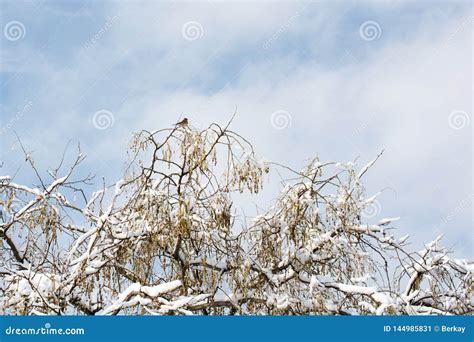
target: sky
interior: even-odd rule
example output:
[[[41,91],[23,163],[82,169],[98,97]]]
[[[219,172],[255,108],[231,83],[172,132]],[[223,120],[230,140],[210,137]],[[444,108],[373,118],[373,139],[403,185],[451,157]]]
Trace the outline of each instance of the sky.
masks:
[[[57,165],[66,146],[79,142],[87,158],[79,172],[92,172],[112,182],[120,178],[127,158],[126,151],[133,132],[168,127],[186,115],[194,127],[205,128],[212,122],[225,124],[238,108],[232,127],[252,142],[260,157],[301,169],[307,158],[319,156],[322,161],[356,161],[361,168],[384,149],[384,155],[365,177],[368,195],[383,191],[372,211],[366,213],[368,221],[400,215],[396,227],[400,236],[410,234],[415,249],[444,232],[446,245],[454,250],[459,257],[472,257],[473,235],[472,137],[473,11],[470,2],[385,1],[243,2],[226,3],[209,0],[201,2],[113,1],[1,1],[0,65],[1,109],[0,131],[1,175],[14,175],[17,182],[34,183],[35,179],[19,149],[16,134],[42,170]],[[279,191],[270,186],[265,199],[271,201]]]

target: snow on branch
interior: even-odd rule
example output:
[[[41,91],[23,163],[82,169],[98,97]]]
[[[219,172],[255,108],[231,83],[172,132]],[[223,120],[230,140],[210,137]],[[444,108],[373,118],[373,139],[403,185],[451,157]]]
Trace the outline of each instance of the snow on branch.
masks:
[[[167,283],[160,284],[155,286],[143,286],[137,283],[132,284],[124,291],[118,296],[118,300],[116,301],[110,306],[104,309],[102,313],[104,315],[113,315],[118,313],[122,308],[126,308],[138,304],[146,305],[152,302],[152,299],[156,298],[170,292],[174,291],[182,286],[182,282],[180,280],[176,280],[171,282]]]
[[[0,314],[74,314],[97,315],[135,314],[166,315],[303,315],[308,314],[335,315],[468,315],[474,312],[473,292],[474,262],[457,257],[441,245],[441,236],[416,253],[408,249],[408,236],[397,237],[394,229],[400,217],[365,217],[364,210],[381,199],[381,192],[368,197],[361,178],[375,165],[381,154],[361,169],[354,163],[324,163],[313,157],[301,171],[261,160],[247,140],[229,128],[230,123],[224,126],[213,124],[201,130],[188,124],[136,134],[131,142],[128,167],[118,182],[97,181],[91,176],[77,178],[75,171],[85,156],[79,151],[68,170],[63,159],[57,169],[47,171],[46,178],[35,167],[30,155],[26,158],[38,185],[22,185],[13,177],[0,175],[0,231],[2,254],[0,261]],[[260,194],[270,171],[275,172],[281,179],[281,190],[273,201],[258,209],[253,218],[239,207],[243,193],[254,198]]]

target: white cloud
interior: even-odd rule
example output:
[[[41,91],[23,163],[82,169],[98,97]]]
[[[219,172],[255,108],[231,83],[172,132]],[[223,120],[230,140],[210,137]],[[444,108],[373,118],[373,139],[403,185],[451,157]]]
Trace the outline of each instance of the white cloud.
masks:
[[[184,112],[195,126],[203,127],[214,121],[225,122],[238,106],[234,129],[253,141],[258,152],[266,158],[300,167],[306,157],[319,155],[325,160],[351,160],[360,155],[362,164],[385,148],[386,154],[367,177],[371,192],[390,187],[380,200],[384,216],[402,216],[399,226],[402,232],[414,235],[417,242],[436,236],[433,228],[465,198],[472,198],[472,126],[457,131],[450,128],[447,117],[453,110],[462,110],[472,117],[472,33],[468,13],[449,13],[449,18],[434,21],[431,13],[422,15],[406,38],[389,33],[398,29],[384,22],[381,41],[367,42],[358,37],[359,23],[354,21],[354,43],[347,45],[338,41],[342,24],[348,25],[348,18],[340,19],[345,6],[305,6],[298,4],[207,4],[195,5],[147,3],[146,7],[118,1],[109,15],[120,17],[96,44],[86,49],[80,43],[71,68],[52,71],[51,65],[41,68],[49,92],[45,94],[43,106],[55,111],[56,120],[50,123],[53,133],[72,126],[72,137],[88,139],[92,154],[120,162],[131,131],[143,128],[151,129],[170,125]],[[468,205],[452,219],[447,238],[451,243],[472,238],[472,217]],[[95,111],[106,108],[114,113],[115,125],[102,133],[86,125]],[[182,38],[182,24],[197,20],[203,27],[202,37],[194,42]],[[271,113],[286,110],[292,117],[292,126],[283,130],[273,129],[270,121]],[[70,138],[61,133],[40,137],[43,146],[61,146]],[[100,78],[110,89],[94,88]],[[269,50],[262,47],[277,32],[279,37],[271,41]],[[472,245],[464,242],[460,247],[466,255]],[[92,98],[98,108],[87,102]],[[322,62],[316,55],[326,56]],[[334,55],[333,64],[327,62]]]

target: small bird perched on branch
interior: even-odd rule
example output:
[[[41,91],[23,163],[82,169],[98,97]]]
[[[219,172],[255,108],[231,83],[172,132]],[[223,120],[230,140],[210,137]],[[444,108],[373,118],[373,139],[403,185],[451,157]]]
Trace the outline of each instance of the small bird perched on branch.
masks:
[[[175,126],[184,127],[188,125],[188,120],[189,119],[185,118],[184,119],[178,122],[178,124],[177,122]]]

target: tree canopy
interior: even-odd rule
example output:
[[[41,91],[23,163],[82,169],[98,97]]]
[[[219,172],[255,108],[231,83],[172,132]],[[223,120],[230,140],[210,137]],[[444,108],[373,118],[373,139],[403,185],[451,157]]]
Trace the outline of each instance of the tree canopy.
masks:
[[[419,251],[409,251],[406,237],[396,237],[392,229],[397,218],[385,218],[374,224],[366,222],[362,212],[376,200],[376,196],[368,197],[362,183],[365,174],[373,167],[378,157],[361,169],[354,163],[325,163],[316,158],[309,161],[304,169],[299,170],[258,159],[250,142],[226,126],[212,124],[203,131],[186,124],[152,132],[142,131],[134,136],[129,152],[130,160],[122,179],[110,186],[104,184],[89,196],[84,187],[96,184],[92,176],[76,177],[77,170],[85,157],[79,149],[71,166],[62,161],[57,169],[48,170],[49,180],[41,176],[30,155],[26,158],[38,180],[38,185],[16,184],[14,177],[0,176],[0,234],[1,238],[0,281],[0,314],[81,314],[94,315],[137,314],[204,315],[364,315],[473,314],[473,262],[451,256],[451,252],[442,246],[440,236]],[[282,168],[290,176],[282,179],[280,192],[266,210],[249,219],[240,215],[234,196],[242,192],[258,197],[268,173]]]

